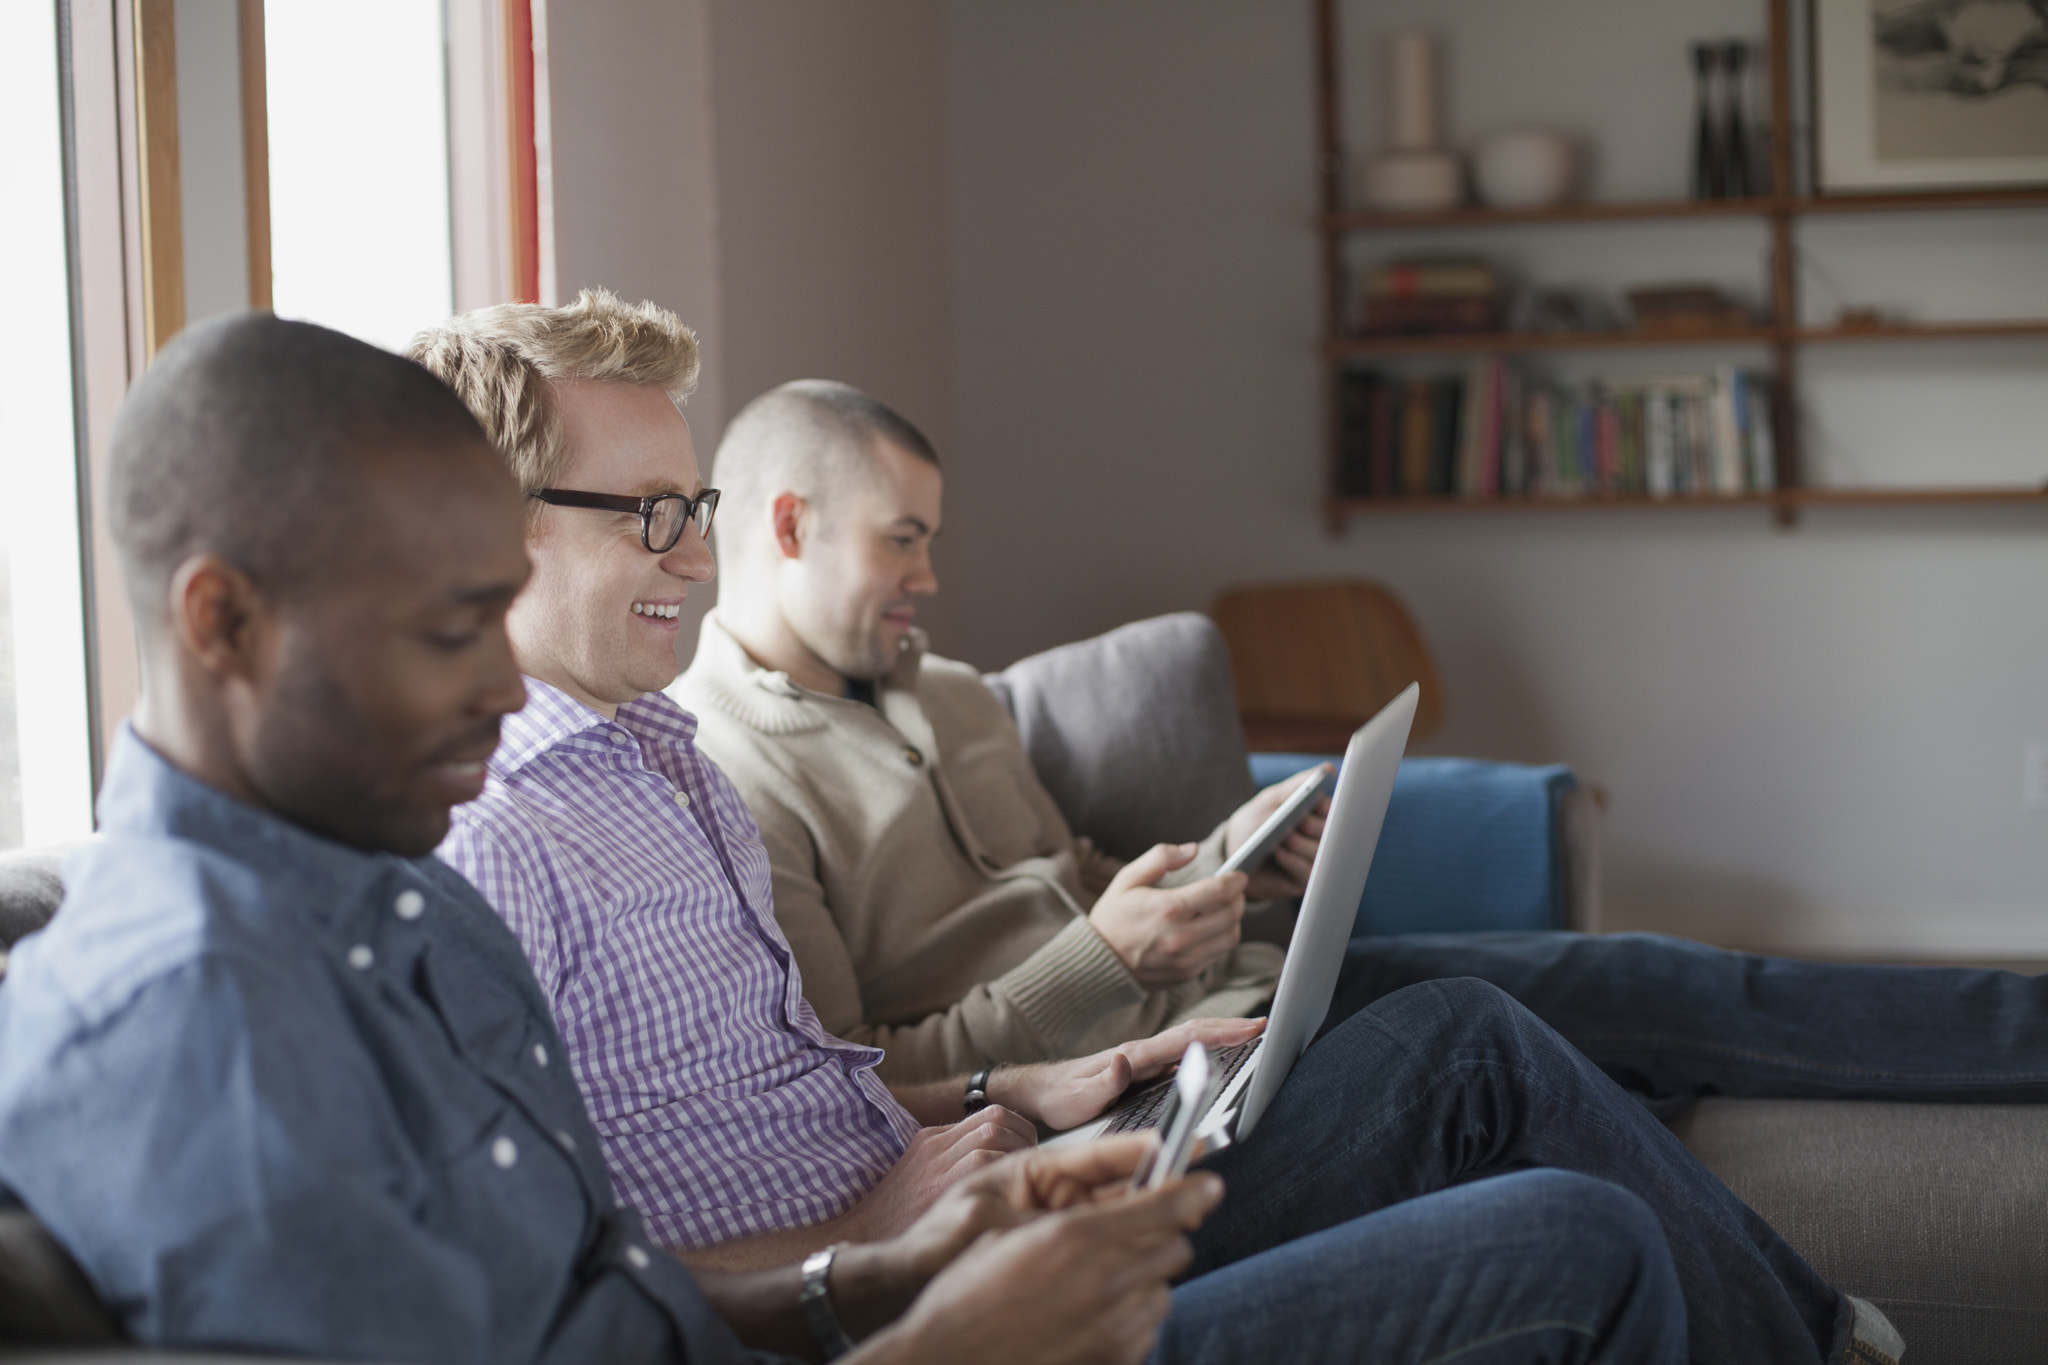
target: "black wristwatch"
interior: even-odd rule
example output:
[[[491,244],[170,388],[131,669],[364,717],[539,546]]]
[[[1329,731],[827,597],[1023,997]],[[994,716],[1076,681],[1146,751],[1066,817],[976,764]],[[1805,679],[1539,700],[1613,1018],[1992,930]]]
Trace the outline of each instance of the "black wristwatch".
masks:
[[[826,1361],[832,1361],[850,1352],[855,1345],[838,1319],[832,1304],[828,1281],[831,1268],[836,1256],[850,1244],[841,1242],[814,1253],[804,1260],[801,1267],[800,1309],[813,1338]]]
[[[987,1107],[991,1102],[987,1089],[988,1083],[997,1066],[991,1065],[976,1072],[969,1078],[963,1102],[964,1113],[971,1115]]]

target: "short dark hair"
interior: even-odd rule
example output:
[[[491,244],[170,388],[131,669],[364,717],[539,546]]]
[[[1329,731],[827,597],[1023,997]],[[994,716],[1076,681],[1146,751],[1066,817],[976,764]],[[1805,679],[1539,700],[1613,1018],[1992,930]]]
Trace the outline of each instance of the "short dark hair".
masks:
[[[107,508],[138,619],[147,628],[162,615],[166,584],[179,565],[198,553],[218,553],[272,595],[294,594],[343,553],[362,500],[361,457],[372,450],[430,451],[437,446],[489,444],[481,427],[455,394],[421,365],[333,330],[264,313],[246,313],[190,327],[163,350],[123,403],[111,443]]]
[[[940,457],[929,440],[913,423],[882,401],[851,385],[833,381],[806,380],[783,386],[788,394],[812,405],[829,425],[836,425],[850,438],[878,438],[937,468]]]
[[[807,379],[787,382],[752,399],[728,424],[714,460],[713,476],[721,488],[724,513],[718,523],[718,547],[730,570],[740,571],[751,539],[763,529],[762,511],[769,498],[786,487],[821,506],[830,502],[845,485],[868,471],[880,444],[892,445],[936,468],[940,463],[935,449],[921,431],[893,408],[854,386],[836,381]]]

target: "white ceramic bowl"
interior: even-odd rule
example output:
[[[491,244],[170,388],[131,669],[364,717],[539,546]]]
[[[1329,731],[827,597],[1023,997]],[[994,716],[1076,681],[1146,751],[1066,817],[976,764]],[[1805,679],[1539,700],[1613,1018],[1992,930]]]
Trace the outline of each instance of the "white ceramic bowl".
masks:
[[[1572,190],[1573,158],[1571,143],[1560,134],[1543,129],[1513,129],[1491,135],[1481,142],[1474,156],[1474,179],[1481,200],[1489,206],[1501,208],[1528,208],[1548,206],[1562,202]]]

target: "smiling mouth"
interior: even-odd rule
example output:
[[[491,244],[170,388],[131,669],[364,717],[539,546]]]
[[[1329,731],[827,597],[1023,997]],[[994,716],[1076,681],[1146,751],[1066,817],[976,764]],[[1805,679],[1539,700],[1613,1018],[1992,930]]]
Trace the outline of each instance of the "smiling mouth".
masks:
[[[666,604],[642,602],[635,601],[630,608],[634,614],[656,619],[672,620],[678,618],[681,607],[680,603]]]
[[[443,800],[455,804],[460,804],[476,799],[485,788],[488,777],[487,761],[483,759],[448,760],[434,765],[432,774]]]

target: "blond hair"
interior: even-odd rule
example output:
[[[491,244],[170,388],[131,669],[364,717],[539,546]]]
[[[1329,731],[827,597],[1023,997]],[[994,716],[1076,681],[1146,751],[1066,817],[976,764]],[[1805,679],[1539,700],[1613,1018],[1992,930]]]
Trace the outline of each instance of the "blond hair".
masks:
[[[597,381],[655,385],[680,408],[696,385],[700,364],[695,334],[673,314],[648,301],[631,307],[607,289],[584,289],[574,303],[559,307],[525,304],[496,305],[461,314],[415,335],[406,353],[450,386],[481,423],[525,493],[552,486],[569,458],[551,384],[566,381]]]

